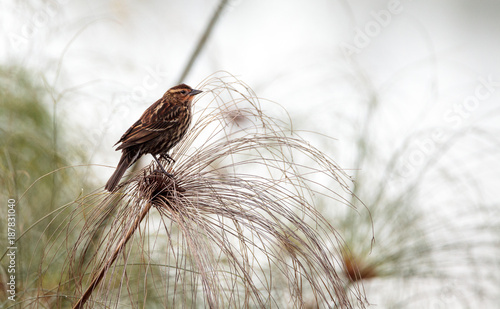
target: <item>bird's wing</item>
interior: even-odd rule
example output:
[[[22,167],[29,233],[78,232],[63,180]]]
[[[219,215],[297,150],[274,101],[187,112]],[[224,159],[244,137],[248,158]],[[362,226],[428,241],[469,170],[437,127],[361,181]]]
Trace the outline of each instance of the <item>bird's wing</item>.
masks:
[[[119,150],[141,144],[156,138],[177,125],[179,121],[180,108],[173,106],[169,110],[169,114],[160,116],[154,115],[148,118],[142,117],[132,126],[126,131],[117,143],[121,143],[116,150]]]

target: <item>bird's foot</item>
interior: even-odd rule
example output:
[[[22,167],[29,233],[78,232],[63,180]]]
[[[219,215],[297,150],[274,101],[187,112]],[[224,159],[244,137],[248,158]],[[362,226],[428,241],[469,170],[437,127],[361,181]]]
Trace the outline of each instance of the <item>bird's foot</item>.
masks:
[[[159,169],[157,169],[153,170],[153,174],[160,173],[165,175],[171,178],[174,178],[174,175],[165,171],[165,169],[161,168]]]
[[[169,154],[165,153],[163,154],[161,154],[160,157],[161,158],[165,160],[170,164],[170,163],[174,163],[176,162]]]
[[[156,156],[153,156],[153,157],[155,160],[157,164],[160,168],[161,172],[168,176],[169,177],[173,178],[173,174],[167,172],[163,166],[157,159]],[[155,169],[155,172],[159,170]]]

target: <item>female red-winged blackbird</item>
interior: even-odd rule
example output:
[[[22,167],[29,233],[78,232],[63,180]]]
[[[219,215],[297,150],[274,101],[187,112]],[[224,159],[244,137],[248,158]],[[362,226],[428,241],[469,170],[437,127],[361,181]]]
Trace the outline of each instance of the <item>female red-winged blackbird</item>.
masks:
[[[122,150],[122,155],[115,171],[108,181],[105,187],[110,192],[114,190],[126,170],[144,154],[152,154],[154,158],[163,170],[155,155],[165,155],[168,157],[168,151],[178,143],[186,133],[191,121],[191,103],[195,95],[203,91],[193,89],[185,84],[181,84],[170,89],[157,101],[146,110],[137,122],[132,125],[123,135],[115,145],[121,143],[116,150]]]

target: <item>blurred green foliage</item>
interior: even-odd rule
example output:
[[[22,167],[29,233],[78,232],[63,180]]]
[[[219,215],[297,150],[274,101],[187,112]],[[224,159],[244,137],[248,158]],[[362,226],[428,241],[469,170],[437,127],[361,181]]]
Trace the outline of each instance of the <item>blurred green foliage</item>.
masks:
[[[74,201],[89,185],[84,174],[88,170],[83,167],[73,168],[69,165],[85,162],[84,152],[64,140],[64,124],[51,113],[46,89],[35,82],[29,73],[21,69],[13,67],[0,67],[0,134],[2,142],[0,146],[0,197],[4,208],[2,217],[6,217],[8,199],[16,199],[16,233],[17,259],[16,268],[17,300],[26,302],[35,297],[45,297],[50,291],[38,291],[37,285],[57,289],[61,278],[58,260],[62,262],[65,257],[65,250],[53,250],[71,236],[58,237],[58,226],[62,224],[69,213],[68,207],[63,207]],[[6,278],[6,256],[2,256],[2,273],[0,284],[4,285]],[[2,254],[7,246],[7,239],[4,233],[0,239]],[[6,297],[5,289],[0,290],[0,308]],[[0,221],[0,230],[6,231],[6,219]],[[67,158],[71,158],[80,162],[68,162]],[[50,296],[46,302],[50,307]]]

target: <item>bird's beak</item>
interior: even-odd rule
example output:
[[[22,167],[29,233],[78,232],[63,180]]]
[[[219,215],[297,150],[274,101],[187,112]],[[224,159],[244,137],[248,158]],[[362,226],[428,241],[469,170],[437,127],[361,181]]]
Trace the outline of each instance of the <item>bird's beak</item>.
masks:
[[[194,96],[204,91],[194,89],[192,90],[191,90],[189,94],[190,96]]]

